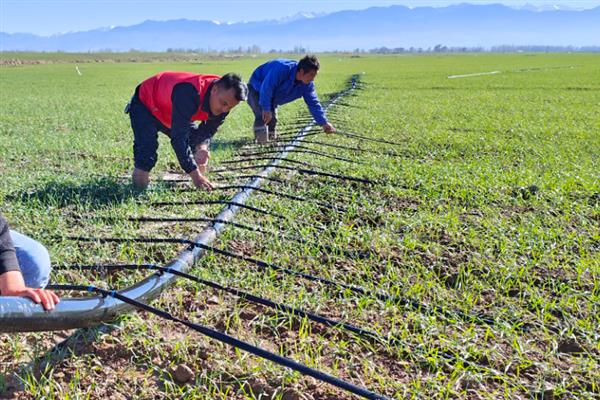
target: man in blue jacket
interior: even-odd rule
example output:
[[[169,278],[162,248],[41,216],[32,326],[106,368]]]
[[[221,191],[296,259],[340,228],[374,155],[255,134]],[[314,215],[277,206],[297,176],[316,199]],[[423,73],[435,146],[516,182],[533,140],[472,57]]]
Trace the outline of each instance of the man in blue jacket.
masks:
[[[303,97],[316,123],[321,126],[326,133],[336,132],[334,126],[328,122],[315,90],[314,81],[320,67],[317,57],[313,55],[307,55],[298,62],[293,60],[283,59],[275,59],[261,65],[253,72],[248,85],[248,103],[252,109],[255,116],[254,131],[257,142],[264,143],[277,137],[276,131],[277,117],[277,107]]]

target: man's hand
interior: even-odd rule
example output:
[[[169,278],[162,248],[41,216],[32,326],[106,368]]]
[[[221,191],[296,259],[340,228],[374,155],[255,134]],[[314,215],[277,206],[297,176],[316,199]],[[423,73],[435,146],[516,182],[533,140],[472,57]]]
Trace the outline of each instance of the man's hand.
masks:
[[[336,130],[334,126],[330,123],[328,122],[323,125],[322,126],[324,132],[329,134],[330,133],[334,133]]]
[[[192,170],[189,174],[196,188],[201,188],[211,191],[214,187],[214,185],[207,178],[202,175],[198,169]]]
[[[262,114],[263,121],[265,125],[269,124],[273,117],[273,113],[269,111],[263,111]]]
[[[196,162],[198,166],[199,172],[203,174],[206,173],[207,169],[208,160],[210,159],[210,152],[207,147],[208,146],[203,145],[199,145],[196,149],[194,156]]]
[[[57,295],[53,292],[48,290],[29,288],[25,286],[22,275],[20,271],[8,271],[1,275],[0,276],[0,292],[2,296],[16,296],[29,298],[37,304],[41,303],[45,310],[50,310],[54,309],[55,305],[60,301]]]

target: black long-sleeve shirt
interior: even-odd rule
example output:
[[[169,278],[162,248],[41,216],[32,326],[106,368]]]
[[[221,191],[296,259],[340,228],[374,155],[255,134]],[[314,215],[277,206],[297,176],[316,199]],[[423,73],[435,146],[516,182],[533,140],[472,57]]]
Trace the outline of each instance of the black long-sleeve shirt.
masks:
[[[8,223],[2,214],[0,214],[0,275],[6,272],[13,271],[18,271],[20,270],[18,262],[16,255],[16,251],[13,244],[10,234]]]
[[[203,111],[207,112],[209,116],[208,121],[202,121],[197,127],[192,122],[192,116],[197,112],[200,105],[200,100],[196,88],[190,83],[181,83],[174,86],[171,96],[172,104],[172,127],[169,135],[171,139],[171,144],[175,152],[182,169],[187,173],[189,173],[197,168],[192,152],[195,145],[202,143],[208,144],[210,140],[229,113],[228,112],[217,115],[213,115],[210,110],[210,94],[213,83],[208,87],[201,106]]]

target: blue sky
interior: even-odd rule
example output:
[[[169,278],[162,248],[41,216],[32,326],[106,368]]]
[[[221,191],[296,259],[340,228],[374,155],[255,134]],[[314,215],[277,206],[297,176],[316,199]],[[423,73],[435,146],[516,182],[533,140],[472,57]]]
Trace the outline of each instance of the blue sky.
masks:
[[[511,6],[521,6],[526,4],[545,5],[559,4],[577,8],[592,8],[600,5],[600,1],[584,0],[549,0],[503,0],[490,1],[470,0],[457,0],[453,1],[439,0],[406,1],[364,0],[264,0],[258,1],[236,0],[175,0],[171,1],[165,0],[0,0],[0,31],[10,33],[32,33],[46,36],[63,32],[89,30],[102,27],[134,25],[149,19],[156,20],[166,20],[182,18],[198,20],[214,20],[225,22],[251,21],[282,18],[301,12],[328,13],[348,9],[362,9],[374,6],[402,5],[414,7],[419,6],[444,6],[465,2],[475,4],[500,3]]]

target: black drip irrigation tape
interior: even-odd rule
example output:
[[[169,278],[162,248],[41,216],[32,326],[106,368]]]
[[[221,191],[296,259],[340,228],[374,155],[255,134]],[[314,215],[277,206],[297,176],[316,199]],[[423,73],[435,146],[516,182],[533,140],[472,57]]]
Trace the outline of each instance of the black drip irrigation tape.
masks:
[[[383,139],[379,139],[353,133],[346,132],[338,130],[334,134],[355,138],[367,141],[385,144],[400,146],[404,145],[403,144],[398,142],[388,141]]]
[[[252,345],[231,336],[208,327],[175,317],[163,310],[158,309],[120,294],[114,290],[106,290],[94,286],[72,285],[49,285],[48,288],[54,290],[63,290],[86,291],[93,293],[97,293],[105,297],[111,297],[158,316],[164,319],[178,323],[218,341],[229,345],[299,372],[304,375],[310,376],[320,381],[328,383],[339,388],[360,396],[367,399],[382,400],[389,400],[385,396],[377,394],[361,387],[311,368],[295,361]]]
[[[392,335],[385,336],[379,333],[367,330],[342,321],[336,320],[317,314],[292,307],[250,294],[241,290],[221,285],[221,284],[211,281],[167,267],[160,266],[153,264],[106,264],[102,265],[77,265],[55,266],[55,270],[67,270],[94,271],[102,273],[113,270],[154,270],[161,274],[168,273],[196,282],[217,290],[231,294],[249,302],[257,304],[279,311],[287,313],[293,317],[305,318],[332,328],[353,333],[365,339],[375,341],[385,345],[389,345],[401,348],[406,347],[410,350],[404,352],[409,354],[422,352],[419,347],[406,342]],[[471,365],[470,361],[458,357],[445,351],[438,351],[437,354],[448,362],[456,363],[459,362],[464,366]]]
[[[352,104],[345,102],[340,101],[335,104],[338,106],[352,108],[361,108],[360,106],[353,104]]]
[[[190,201],[177,201],[163,202],[153,203],[152,205],[157,207],[160,206],[178,206],[201,205],[206,205],[225,204],[242,208],[248,209],[255,212],[263,214],[272,216],[278,219],[283,220],[289,221],[291,219],[289,217],[266,210],[250,206],[240,204],[240,203],[222,200],[216,200],[212,201],[208,200],[192,200]],[[326,229],[324,228],[313,225],[312,226],[314,229],[322,232]]]
[[[302,122],[294,125],[288,126],[284,128],[277,128],[277,133],[275,137],[271,139],[267,143],[271,143],[272,140],[276,140],[282,137],[287,137],[293,139],[295,135],[300,130],[304,129],[307,125],[312,122]],[[316,131],[312,129],[308,129],[306,133]]]
[[[335,148],[364,153],[383,156],[394,157],[401,157],[397,154],[392,152],[379,152],[368,149],[357,147],[343,146],[343,145],[327,143],[314,140],[304,141],[305,144],[313,144],[322,146]]]
[[[364,329],[342,321],[336,320],[307,311],[276,302],[233,288],[186,273],[168,267],[164,267],[152,264],[109,264],[107,265],[79,265],[57,266],[56,270],[88,270],[102,272],[113,270],[154,270],[160,273],[169,273],[204,285],[220,291],[234,295],[244,300],[290,314],[295,317],[306,318],[330,327],[336,328],[354,333],[364,338],[374,340],[384,344],[388,344],[397,346],[405,344],[399,339],[389,334],[387,337],[375,332]]]
[[[232,190],[237,189],[244,190],[251,189],[260,192],[288,199],[303,202],[314,203],[320,207],[332,210],[338,212],[345,212],[348,210],[345,208],[326,203],[315,200],[309,199],[302,197],[276,191],[244,185],[228,185],[226,186],[218,186],[213,188],[213,190]]]
[[[227,176],[223,176],[211,177],[211,180],[215,181],[219,181],[239,179],[251,179],[260,178],[266,181],[281,184],[285,184],[286,182],[280,179],[264,176],[260,175],[242,174],[238,174],[240,175]],[[185,181],[188,182],[187,178]]]
[[[260,177],[257,175],[218,175],[210,179],[213,181],[217,181],[219,182],[240,180],[244,178]],[[289,186],[288,187],[293,190],[304,190],[305,188],[289,180],[285,181],[281,179],[270,179],[269,183]],[[347,196],[337,193],[335,196],[340,203],[344,201],[349,202],[350,200]],[[184,190],[190,188],[190,185],[185,185],[183,186],[173,186],[176,188],[180,188],[187,192],[198,192],[195,190]],[[338,210],[347,211],[347,209],[341,206],[337,206]],[[216,189],[217,189],[224,186],[217,186]],[[181,182],[187,182],[190,180],[185,180]],[[263,191],[265,190],[257,189],[257,191]],[[309,198],[305,201],[311,201]],[[239,182],[233,182],[237,184]]]
[[[170,222],[174,223],[181,222],[205,222],[213,224],[219,223],[233,226],[242,229],[268,235],[275,235],[283,239],[293,241],[316,248],[320,248],[330,253],[342,255],[353,258],[366,259],[379,256],[377,253],[369,250],[350,250],[342,249],[307,239],[297,235],[281,234],[283,233],[270,231],[257,227],[220,219],[203,217],[129,217],[125,220],[132,222]],[[113,217],[97,217],[97,219],[112,221],[121,220]],[[318,231],[323,231],[323,229],[318,227],[312,226]]]
[[[125,220],[132,222],[167,222],[171,223],[180,222],[204,222],[212,224],[220,223],[229,225],[243,229],[257,232],[262,233],[268,233],[260,228],[225,220],[212,218],[202,217],[129,217]],[[109,217],[104,220],[113,220],[116,218]]]
[[[287,149],[288,153],[292,152],[302,154],[310,154],[345,162],[355,164],[365,164],[359,161],[333,155],[324,152],[318,151],[299,145],[295,145],[293,149]],[[247,153],[241,153],[239,157],[253,157],[265,155],[272,154],[280,153],[281,150],[270,150],[266,151]],[[285,147],[284,145],[280,147]],[[234,159],[230,161],[235,161]]]
[[[285,142],[289,141],[289,139],[294,137],[295,136],[294,132],[289,134],[280,134],[277,139],[276,139],[272,142]],[[324,133],[322,132],[308,132],[303,135],[304,137],[308,137],[317,135],[321,135]]]
[[[268,235],[276,235],[283,239],[289,240],[313,247],[320,248],[330,253],[342,255],[353,258],[366,259],[379,255],[373,251],[355,250],[350,250],[342,249],[306,239],[296,235],[282,234],[279,232],[268,231],[259,227],[256,227],[230,221],[219,219],[203,217],[129,217],[125,220],[132,222],[169,222],[173,223],[182,222],[205,222],[213,224],[220,223],[230,225],[242,229]],[[113,221],[119,219],[112,217],[98,217],[98,219]],[[323,231],[323,229],[313,226],[316,230]]]
[[[238,171],[268,167],[287,170],[291,171],[295,171],[302,174],[327,177],[339,180],[343,180],[357,182],[372,185],[381,185],[385,183],[362,178],[330,173],[325,172],[293,167],[278,165],[268,165],[264,164],[262,165],[255,165],[225,169],[211,171],[218,173],[234,171]]]
[[[302,161],[295,160],[287,158],[267,157],[250,157],[248,158],[242,158],[222,161],[221,164],[238,164],[243,162],[260,161],[270,161],[279,160],[291,163],[292,164],[296,164],[311,168],[318,168],[313,164]],[[216,170],[212,172],[217,172],[220,170]]]
[[[480,323],[493,326],[499,324],[497,321],[485,315],[470,315],[460,311],[449,311],[437,306],[428,306],[420,303],[412,299],[402,298],[385,293],[371,291],[359,286],[345,284],[338,282],[289,269],[278,265],[261,260],[256,259],[186,239],[172,238],[107,238],[65,237],[64,239],[83,242],[116,243],[125,243],[129,242],[146,243],[171,243],[186,244],[192,247],[199,247],[205,250],[228,257],[245,261],[262,268],[274,270],[291,276],[295,276],[309,281],[316,282],[341,289],[348,290],[356,294],[373,298],[382,301],[409,307],[416,311],[425,311],[429,313],[435,312],[449,319],[457,318],[467,322]]]
[[[174,206],[203,205],[215,205],[222,204],[230,206],[235,206],[246,209],[263,214],[272,216],[279,219],[287,220],[289,218],[283,215],[274,213],[270,211],[250,206],[237,202],[226,200],[199,200],[195,201],[182,201],[160,202],[156,202],[150,203],[153,207]]]
[[[291,146],[292,141],[295,137],[297,133],[280,133],[277,137],[264,144],[250,143],[242,148],[252,150],[268,148],[272,147],[281,146],[281,144],[285,144],[287,146]],[[308,132],[303,134],[303,138],[318,135],[322,135],[324,132]],[[294,148],[295,146],[298,144],[294,144]]]
[[[407,304],[405,300],[396,298],[387,294],[381,293],[371,293],[367,290],[361,287],[336,282],[323,278],[292,270],[270,263],[207,245],[186,239],[172,238],[104,238],[82,237],[66,237],[62,239],[85,242],[114,243],[125,243],[129,242],[146,243],[168,243],[187,244],[191,246],[196,246],[209,251],[228,257],[245,261],[263,268],[269,268],[290,275],[299,277],[308,280],[342,288],[363,295],[374,297],[380,300],[404,305]]]
[[[305,144],[311,144],[340,149],[357,152],[377,155],[381,156],[396,157],[400,157],[400,155],[396,153],[392,152],[379,152],[372,150],[359,147],[344,146],[342,145],[322,142],[314,140],[306,140],[302,142]],[[302,145],[296,145],[295,147],[299,149],[313,150],[313,148]],[[274,144],[269,147],[276,148],[284,148],[288,145],[284,144]],[[252,154],[243,154],[251,156],[262,153],[256,153]],[[277,150],[272,150],[273,153],[278,152]]]
[[[247,175],[240,174],[242,175],[237,175],[226,177],[219,176],[217,177],[211,177],[211,181],[217,181],[239,179],[249,179],[260,178],[266,181],[282,184],[286,183],[283,180],[275,178],[260,175],[256,175],[245,174]],[[180,179],[166,179],[158,180],[158,182],[165,183],[190,183],[190,178],[182,178]]]

